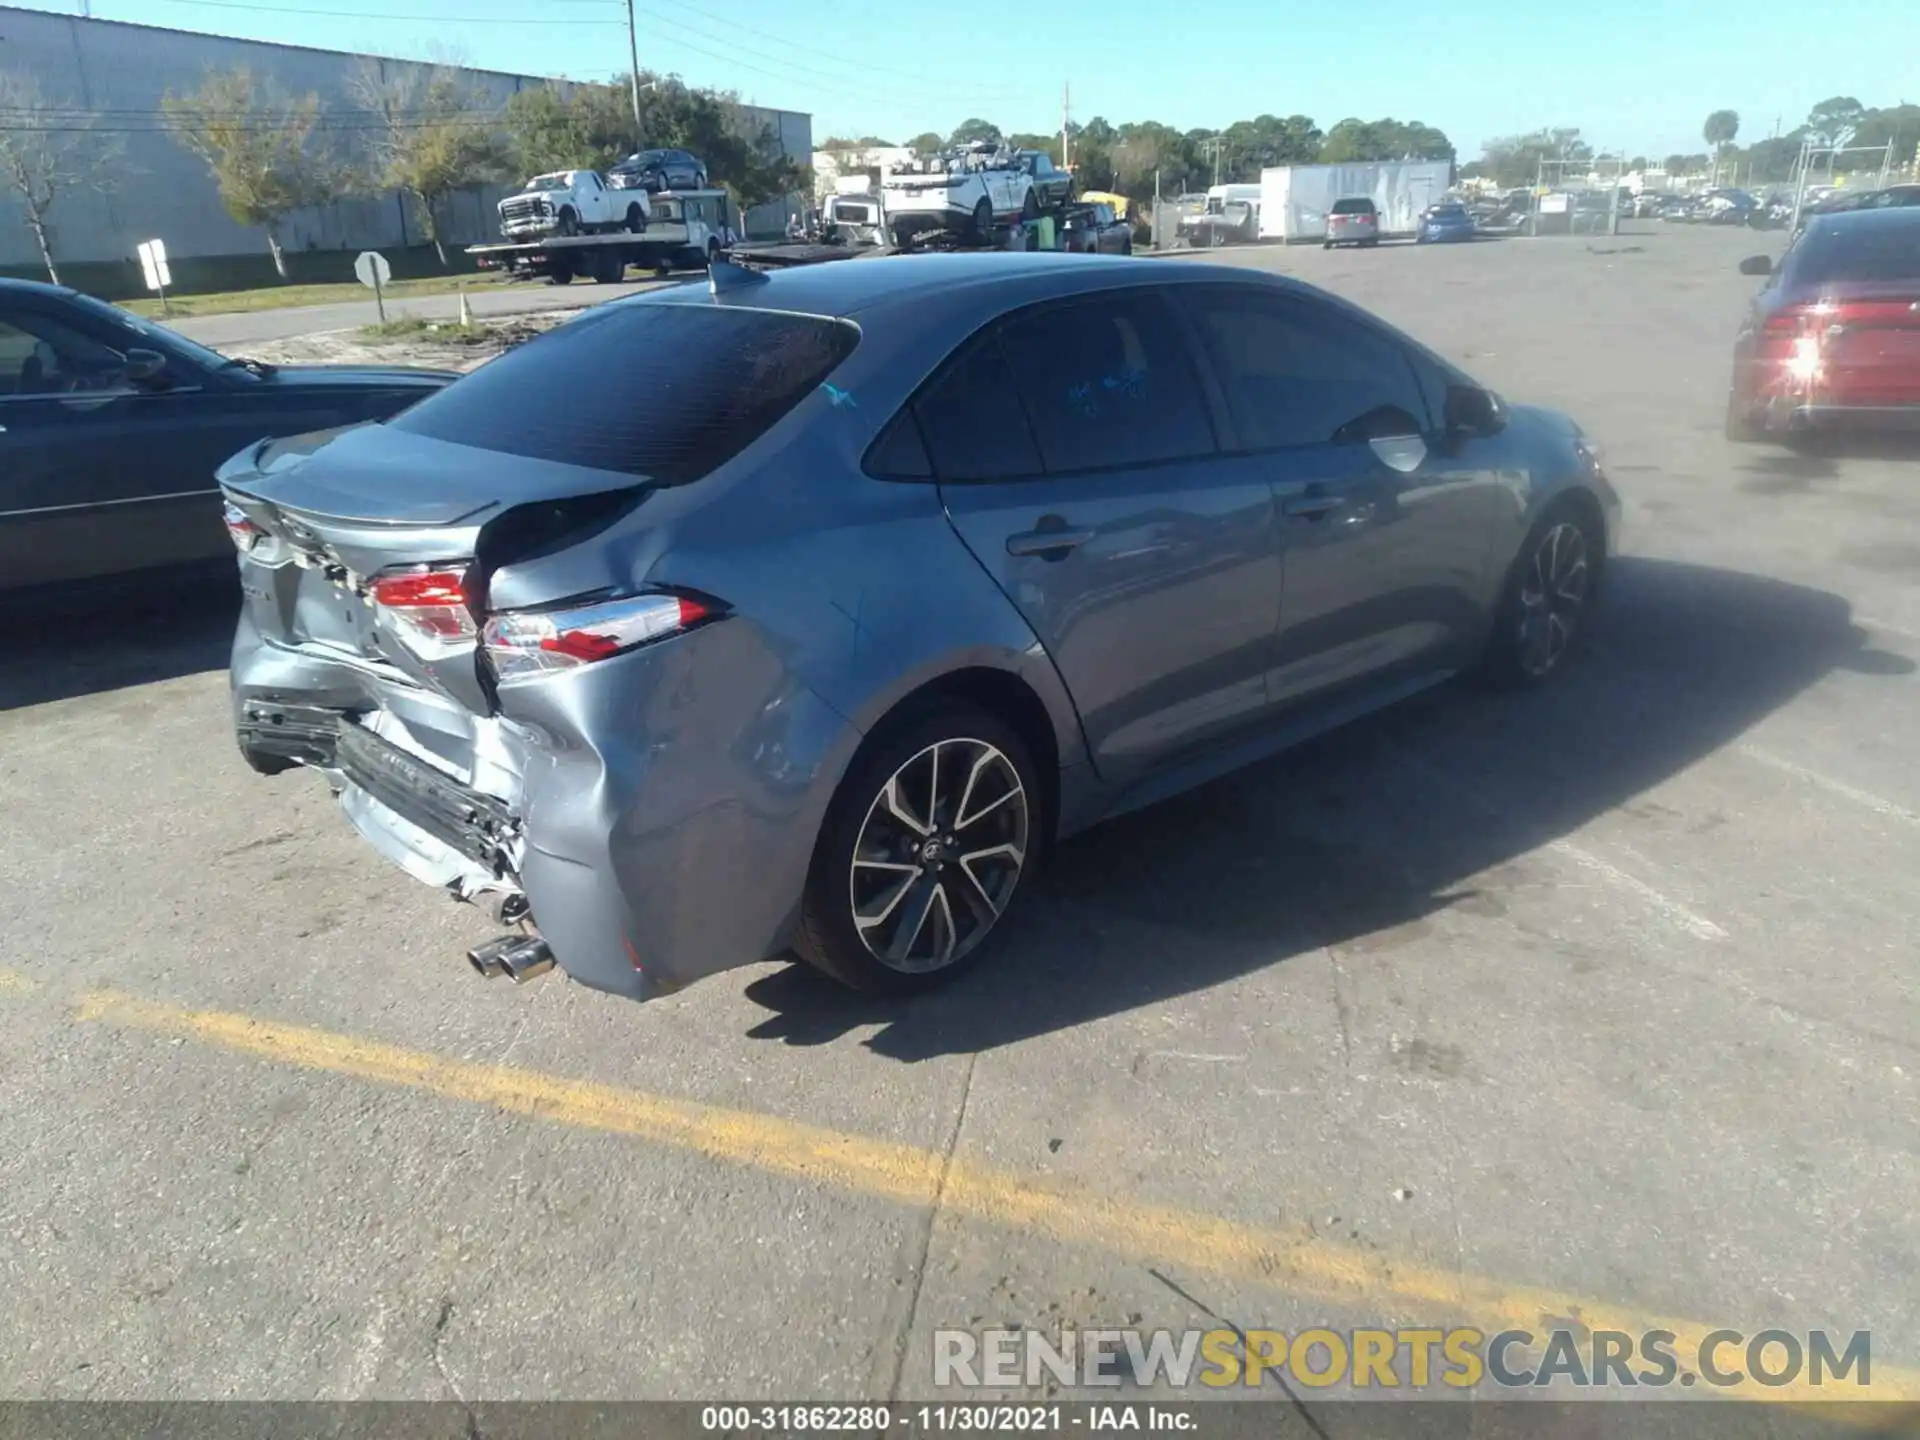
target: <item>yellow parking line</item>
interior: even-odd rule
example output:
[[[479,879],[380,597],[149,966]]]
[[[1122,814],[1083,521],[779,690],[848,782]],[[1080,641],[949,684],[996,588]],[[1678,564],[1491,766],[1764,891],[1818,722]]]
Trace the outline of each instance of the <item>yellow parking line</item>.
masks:
[[[280,1063],[406,1087],[586,1129],[622,1134],[830,1187],[912,1206],[933,1205],[975,1220],[1143,1260],[1182,1266],[1269,1286],[1301,1298],[1375,1307],[1389,1301],[1427,1323],[1452,1315],[1487,1331],[1571,1329],[1673,1332],[1683,1366],[1717,1327],[1540,1289],[1520,1287],[1326,1242],[1309,1234],[1249,1226],[1191,1211],[1114,1198],[956,1159],[950,1163],[936,1152],[757,1114],[503,1066],[466,1062],[302,1026],[224,1012],[189,1009],[105,990],[88,993],[75,1010],[76,1019],[188,1039]],[[1884,1365],[1875,1357],[1870,1387],[1814,1387],[1804,1380],[1770,1389],[1746,1384],[1727,1394],[1771,1401],[1920,1400],[1920,1371]]]
[[[30,977],[4,968],[0,968],[0,992],[21,993],[29,993],[37,988],[37,984]]]

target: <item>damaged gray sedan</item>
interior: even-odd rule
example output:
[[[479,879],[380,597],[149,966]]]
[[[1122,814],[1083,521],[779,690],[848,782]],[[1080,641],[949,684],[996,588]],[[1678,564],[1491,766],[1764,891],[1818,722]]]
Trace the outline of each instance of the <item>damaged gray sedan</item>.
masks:
[[[1044,254],[877,258],[759,275],[720,262],[709,282],[616,301],[511,352],[385,423],[250,447],[220,472],[245,593],[231,669],[240,750],[256,770],[319,769],[369,843],[421,881],[495,908],[504,933],[468,957],[481,973],[529,977],[557,964],[587,986],[642,999],[791,949],[850,985],[899,994],[947,980],[987,953],[1053,842],[1111,815],[1153,802],[1471,668],[1518,686],[1549,681],[1579,648],[1615,541],[1619,502],[1577,425],[1555,413],[1510,405],[1374,317],[1309,287],[1243,270]]]

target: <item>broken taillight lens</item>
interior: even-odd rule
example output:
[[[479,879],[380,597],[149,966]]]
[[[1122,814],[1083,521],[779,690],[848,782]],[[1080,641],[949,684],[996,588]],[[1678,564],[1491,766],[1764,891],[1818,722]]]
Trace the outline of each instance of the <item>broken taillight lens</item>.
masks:
[[[487,619],[481,638],[498,678],[503,682],[573,670],[623,653],[690,628],[721,613],[716,605],[690,596],[655,593],[549,611],[500,614]]]
[[[262,539],[266,532],[233,503],[225,502],[223,510],[223,517],[226,528],[237,550],[243,554],[248,553]]]
[[[442,567],[423,566],[399,571],[388,571],[374,577],[368,585],[369,598],[407,647],[424,658],[438,658],[471,647],[478,633],[466,592],[464,570]]]

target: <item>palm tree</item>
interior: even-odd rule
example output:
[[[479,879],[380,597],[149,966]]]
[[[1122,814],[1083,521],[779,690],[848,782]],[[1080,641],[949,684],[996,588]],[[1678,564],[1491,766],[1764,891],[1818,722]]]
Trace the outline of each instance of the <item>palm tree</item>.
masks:
[[[1736,111],[1724,109],[1714,111],[1705,119],[1702,134],[1716,158],[1716,181],[1718,162],[1732,146],[1739,129],[1739,117]]]

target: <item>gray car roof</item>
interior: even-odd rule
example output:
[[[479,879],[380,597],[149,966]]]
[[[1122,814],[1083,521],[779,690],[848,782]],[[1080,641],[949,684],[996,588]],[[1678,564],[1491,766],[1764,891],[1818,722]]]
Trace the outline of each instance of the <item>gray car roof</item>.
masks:
[[[614,303],[722,303],[827,316],[846,316],[968,290],[993,288],[1022,303],[1049,297],[1131,285],[1225,280],[1290,286],[1282,277],[1237,267],[1127,257],[1027,252],[985,252],[969,254],[861,257],[766,272],[766,284],[743,286],[716,298],[707,285],[689,284]]]

